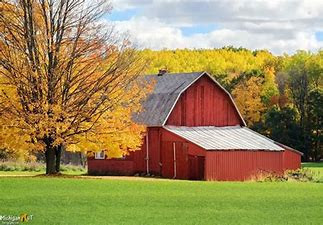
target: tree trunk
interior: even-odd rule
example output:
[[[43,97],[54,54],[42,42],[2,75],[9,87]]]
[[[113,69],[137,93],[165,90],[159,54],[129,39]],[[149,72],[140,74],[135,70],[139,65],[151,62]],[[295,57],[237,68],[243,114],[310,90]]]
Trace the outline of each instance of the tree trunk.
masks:
[[[63,147],[64,146],[60,145],[55,148],[56,152],[55,150],[56,161],[55,168],[57,173],[61,172],[60,171],[60,165],[61,155]]]
[[[55,174],[57,173],[55,165],[56,160],[55,151],[53,147],[47,146],[46,149],[45,153],[46,161],[46,174]]]
[[[52,140],[47,139],[46,142],[46,149],[45,153],[46,163],[46,174],[50,175],[51,174],[56,174],[60,172],[60,164],[61,154],[63,146],[61,145],[53,147],[52,144],[53,143]]]

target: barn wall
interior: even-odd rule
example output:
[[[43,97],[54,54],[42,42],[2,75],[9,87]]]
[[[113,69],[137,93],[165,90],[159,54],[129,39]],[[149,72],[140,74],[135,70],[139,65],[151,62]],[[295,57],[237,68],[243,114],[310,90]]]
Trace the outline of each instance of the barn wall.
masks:
[[[109,159],[101,160],[92,158],[88,158],[88,171],[95,173],[102,173],[106,170],[106,174],[127,175],[132,175],[138,173],[147,173],[147,152],[146,145],[147,147],[146,139],[146,135],[143,138],[143,143],[140,150],[132,152],[127,156],[123,159]],[[159,127],[151,127],[147,128],[148,134],[149,160],[149,174],[160,175],[161,173],[160,157],[161,155],[160,148],[161,144],[160,140],[161,132]]]
[[[126,158],[130,158],[133,160],[134,164],[134,174],[139,173],[145,173],[146,171],[146,136],[144,136],[143,139],[143,143],[140,150],[135,151],[130,153],[130,155]]]
[[[92,158],[88,158],[88,173],[92,175],[133,175],[134,163],[132,160],[116,159],[103,160],[95,159],[91,157]]]
[[[208,151],[205,162],[205,180],[215,180],[224,181],[235,180],[240,181],[248,179],[260,172],[273,172],[279,174],[281,174],[283,170],[283,152],[255,151]]]
[[[187,141],[179,136],[164,129],[162,129],[161,144],[162,153],[161,157],[162,169],[162,176],[166,178],[187,179],[192,179],[192,175],[190,169],[190,162],[196,158],[192,159],[194,157],[204,157],[206,153],[204,149],[192,143]],[[174,166],[175,168],[174,159],[174,142],[175,146],[176,152],[175,150],[176,170],[176,178],[175,173]],[[201,177],[204,178],[204,171],[199,171],[196,173],[200,173]]]
[[[174,156],[173,143],[175,143],[176,153],[176,179],[194,179],[217,180],[236,180],[240,181],[248,179],[259,172],[274,172],[280,174],[287,169],[296,169],[300,167],[301,157],[298,153],[288,150],[281,152],[257,151],[207,151],[175,134],[161,128],[148,128],[149,136],[149,170],[151,174],[158,175],[167,178],[174,178],[175,173],[174,168]],[[123,159],[116,159],[96,160],[92,157],[88,159],[88,166],[89,174],[126,175],[133,175],[137,173],[146,173],[147,166],[146,155],[146,139],[145,137],[140,151],[136,151],[131,153]]]
[[[225,126],[238,125],[243,123],[228,95],[207,76],[203,76],[184,92],[179,99],[169,117],[166,123],[167,125],[186,126]]]
[[[175,152],[176,168],[176,172],[175,172],[174,155],[173,146],[174,142],[170,141],[163,141],[162,144],[162,150],[163,148],[162,155],[162,176],[166,178],[175,178],[175,174],[177,179],[186,179],[188,178],[187,171],[187,148],[184,147],[182,142],[175,142],[175,146],[176,150]]]
[[[187,146],[187,154],[202,156],[204,156],[206,155],[206,151],[201,147],[188,141],[181,137],[165,129],[161,129],[162,132],[161,141],[166,142],[176,142],[185,143]]]
[[[173,145],[175,142],[176,153],[175,151],[176,157],[175,156],[176,162],[176,178],[181,179],[188,179],[187,168],[187,149],[188,151],[187,145],[183,139],[176,135],[164,129],[162,131],[161,147],[162,151],[161,160],[161,165],[162,176],[166,178],[173,178],[175,177],[174,162],[174,156]]]
[[[168,178],[185,179],[204,180],[204,168],[205,150],[203,155],[201,153],[202,150],[197,148],[193,144],[182,141],[162,141],[162,173],[162,177]],[[174,142],[175,144],[175,160],[174,157]],[[174,160],[176,163],[176,171],[174,170],[175,166]],[[201,168],[201,163],[203,164]]]
[[[295,170],[301,168],[301,155],[298,153],[294,151],[289,150],[285,150],[283,156],[283,162],[284,170]]]
[[[161,144],[160,140],[161,136],[161,131],[159,127],[154,127],[156,128],[148,128],[149,132],[149,146],[149,171],[151,174],[160,175],[161,173],[160,159],[161,155],[160,148],[161,150]]]

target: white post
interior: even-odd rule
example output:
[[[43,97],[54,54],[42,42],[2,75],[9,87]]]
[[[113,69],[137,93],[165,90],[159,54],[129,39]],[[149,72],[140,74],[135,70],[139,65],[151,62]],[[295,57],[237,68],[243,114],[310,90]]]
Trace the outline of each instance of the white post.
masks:
[[[148,135],[149,131],[147,129],[146,140],[146,172],[148,176],[149,174],[149,146],[148,142],[149,138],[148,140]]]
[[[177,174],[176,165],[176,144],[177,143],[173,142],[173,153],[174,167],[174,174],[173,178],[176,178],[176,174],[177,176],[176,172]]]

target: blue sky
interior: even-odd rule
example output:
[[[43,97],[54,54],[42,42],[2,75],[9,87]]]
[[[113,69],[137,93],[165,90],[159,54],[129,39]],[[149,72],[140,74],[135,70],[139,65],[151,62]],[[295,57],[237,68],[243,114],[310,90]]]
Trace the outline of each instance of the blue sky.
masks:
[[[113,21],[117,30],[129,34],[134,44],[141,48],[163,49],[186,48],[217,48],[229,45],[254,49],[267,49],[276,54],[292,53],[299,49],[315,51],[323,47],[323,0],[277,0],[273,1],[261,0],[139,0],[112,0],[114,9],[105,19]]]
[[[129,20],[133,17],[140,14],[140,9],[136,8],[131,8],[133,9],[118,10],[112,10],[111,13],[106,16],[106,18],[112,21],[125,21]]]
[[[321,32],[316,32],[316,39],[319,41],[323,41],[323,31]]]
[[[197,24],[192,26],[182,27],[180,28],[184,36],[190,36],[194,34],[205,34],[213,31],[219,28],[218,27],[216,24]]]

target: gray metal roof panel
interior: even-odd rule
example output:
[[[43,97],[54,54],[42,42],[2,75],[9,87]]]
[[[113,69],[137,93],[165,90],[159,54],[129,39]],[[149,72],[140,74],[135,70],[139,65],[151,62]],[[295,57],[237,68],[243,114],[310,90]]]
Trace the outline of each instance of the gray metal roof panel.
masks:
[[[154,88],[151,94],[147,98],[143,104],[143,109],[140,113],[133,116],[134,120],[139,123],[145,124],[149,126],[162,126],[178,99],[181,93],[197,79],[203,75],[203,72],[198,72],[194,73],[183,73],[165,74],[161,76],[153,75],[146,75],[139,78],[142,79],[148,83],[154,83]]]
[[[205,72],[193,72],[191,73],[167,73],[161,76],[154,74],[142,76],[142,80],[143,79],[148,82],[156,82],[155,88],[154,88],[153,92],[154,94],[159,93],[179,93],[188,86],[194,81],[201,76]]]
[[[236,126],[220,127],[206,126],[208,127],[188,127],[168,126],[164,126],[165,129],[207,150],[260,150],[279,151],[283,151],[284,149],[278,145],[272,140],[245,127]]]

